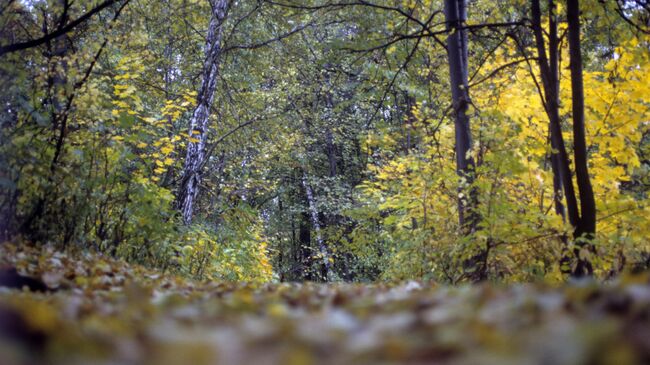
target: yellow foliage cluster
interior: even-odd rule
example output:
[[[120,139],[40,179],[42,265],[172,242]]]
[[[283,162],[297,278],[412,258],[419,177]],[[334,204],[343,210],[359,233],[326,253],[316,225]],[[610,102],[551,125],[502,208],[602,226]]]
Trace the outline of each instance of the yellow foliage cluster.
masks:
[[[146,173],[151,175],[150,179],[155,182],[159,182],[168,169],[176,163],[174,152],[184,143],[182,139],[183,133],[174,134],[173,123],[195,105],[196,91],[187,91],[177,100],[166,100],[160,111],[160,116],[150,116],[145,114],[142,100],[138,93],[137,85],[134,81],[138,80],[144,69],[141,59],[130,57],[124,57],[118,64],[117,70],[122,72],[113,79],[120,82],[113,85],[115,98],[113,102],[114,108],[112,112],[113,117],[117,119],[117,123],[125,119],[125,115],[135,118],[122,133],[138,137],[129,140],[131,146],[135,148],[144,164]],[[120,134],[112,138],[117,141],[123,141],[124,137]]]
[[[464,193],[457,190],[459,180],[455,172],[453,151],[454,141],[452,123],[441,124],[432,134],[426,131],[426,126],[436,123],[419,104],[411,113],[417,119],[411,130],[423,141],[417,150],[395,153],[404,137],[404,131],[380,130],[366,139],[364,147],[368,153],[389,150],[392,154],[376,155],[369,169],[374,176],[359,187],[364,200],[377,205],[382,214],[373,218],[389,229],[383,240],[390,243],[392,260],[385,276],[401,278],[422,274],[453,281],[460,275],[462,264],[477,247],[488,248],[489,268],[492,277],[515,281],[542,278],[552,281],[562,280],[559,263],[563,250],[562,236],[569,234],[571,229],[553,210],[553,180],[549,159],[550,154],[548,122],[535,81],[540,76],[524,62],[494,76],[489,73],[511,61],[506,50],[497,50],[476,75],[477,80],[486,79],[472,88],[472,127],[475,140],[471,152],[478,164],[475,190],[478,196],[481,221],[478,232],[470,237],[458,238],[457,201]],[[640,165],[637,153],[643,135],[650,128],[650,88],[650,63],[648,51],[635,40],[624,44],[616,50],[616,56],[597,71],[585,70],[586,124],[590,168],[598,209],[597,255],[594,259],[598,275],[605,276],[618,265],[621,257],[631,258],[650,249],[647,238],[650,234],[650,206],[646,197],[639,197],[623,189]],[[571,106],[569,70],[561,66],[561,115],[565,123],[565,141],[572,141],[570,124]],[[358,232],[356,237],[362,240],[368,237]]]

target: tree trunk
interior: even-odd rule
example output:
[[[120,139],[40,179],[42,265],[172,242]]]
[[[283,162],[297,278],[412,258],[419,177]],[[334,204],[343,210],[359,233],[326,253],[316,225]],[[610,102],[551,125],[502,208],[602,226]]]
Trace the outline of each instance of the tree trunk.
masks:
[[[565,198],[569,223],[574,227],[578,226],[579,216],[577,199],[573,185],[568,155],[562,134],[561,120],[559,113],[559,92],[557,46],[557,38],[552,37],[549,45],[552,62],[546,57],[546,49],[541,22],[540,0],[532,0],[532,24],[537,52],[537,61],[540,71],[545,100],[544,107],[549,120],[549,125],[551,137],[552,155],[552,161],[556,166],[555,176],[561,180]],[[558,34],[553,30],[555,22],[550,24],[552,34]],[[553,6],[551,0],[549,6]]]
[[[559,103],[559,56],[557,26],[556,9],[553,0],[548,0],[549,30],[549,82],[551,89],[550,93],[553,100],[553,107],[559,121],[559,113],[558,109]],[[554,151],[558,151],[558,143],[562,136],[552,136],[551,141],[551,167],[553,175],[553,198],[556,214],[560,215],[565,222],[566,220],[566,214],[563,202],[562,175],[560,168],[560,156]],[[550,133],[553,133],[551,126],[549,125]]]
[[[66,58],[70,52],[69,44],[70,40],[66,33],[45,42],[46,48],[44,55],[47,60],[47,95],[43,102],[43,106],[49,111],[52,133],[52,141],[55,145],[52,159],[50,163],[47,181],[41,196],[30,213],[21,225],[20,231],[35,241],[40,241],[47,238],[48,233],[44,231],[41,220],[50,216],[56,216],[57,207],[53,206],[53,200],[60,195],[56,192],[57,184],[55,179],[62,154],[64,150],[64,144],[67,131],[67,117],[65,109],[66,95],[65,91],[68,80],[67,76],[68,70],[68,62]],[[67,1],[57,0],[62,9],[62,15],[52,26],[60,27],[68,21],[67,9],[69,5]],[[46,17],[43,21],[43,32],[48,34],[48,20]],[[50,226],[50,221],[45,225],[46,231]]]
[[[574,154],[576,177],[580,198],[581,217],[575,233],[577,247],[576,252],[578,259],[578,264],[573,274],[576,276],[593,275],[593,270],[590,260],[580,252],[583,248],[592,249],[590,242],[595,236],[596,228],[596,207],[588,170],[588,154],[586,144],[584,114],[584,93],[582,69],[582,61],[580,39],[579,0],[567,0],[568,39],[569,41],[572,101],[573,132],[574,146]]]
[[[458,198],[458,212],[459,224],[464,235],[468,236],[475,232],[479,221],[477,192],[474,186],[475,172],[475,163],[470,154],[472,143],[470,124],[468,113],[470,102],[468,87],[468,48],[466,32],[463,28],[466,17],[466,0],[445,0],[445,9],[446,25],[449,32],[447,39],[447,45],[450,79],[455,127],[455,143],[456,165],[457,172],[461,179]],[[481,281],[487,279],[487,248],[480,248],[477,252],[464,262],[466,276],[472,281]]]
[[[331,277],[331,273],[328,250],[321,234],[321,228],[314,196],[312,189],[307,179],[307,175],[303,171],[302,184],[306,194],[312,225],[316,235],[316,239],[318,246],[319,254],[322,261],[322,270],[320,274],[322,280],[327,281]]]
[[[297,249],[298,258],[297,262],[299,271],[297,277],[303,280],[312,280],[312,261],[311,236],[310,217],[308,212],[303,211],[300,215],[298,238],[298,251]]]
[[[476,196],[471,186],[473,183],[475,166],[473,158],[469,154],[472,142],[469,117],[467,113],[470,100],[468,91],[467,72],[467,40],[466,33],[462,28],[465,19],[466,9],[465,0],[445,0],[445,12],[447,28],[450,32],[447,39],[450,79],[455,126],[455,143],[457,172],[463,181],[460,188],[458,205],[459,209],[459,223],[466,234],[473,233],[479,220],[476,211]]]
[[[568,0],[567,17],[569,21],[569,40],[571,63],[573,111],[573,134],[576,171],[580,200],[580,208],[578,204],[578,197],[574,188],[568,155],[562,135],[561,120],[559,114],[559,89],[557,20],[554,13],[555,5],[553,0],[548,0],[549,12],[549,59],[546,55],[546,48],[541,21],[541,13],[540,0],[532,0],[531,12],[533,16],[531,20],[537,51],[537,61],[540,71],[544,93],[544,105],[549,121],[551,134],[552,158],[555,194],[558,194],[557,181],[561,181],[566,203],[566,214],[574,231],[576,266],[570,271],[573,276],[591,275],[593,271],[589,258],[581,252],[584,245],[580,239],[592,239],[595,232],[595,204],[587,168],[587,155],[584,128],[584,101],[582,79],[582,66],[580,48],[579,10],[577,1]],[[563,213],[563,207],[556,202],[556,212]],[[566,256],[562,258],[561,263],[570,261]]]
[[[192,116],[188,132],[189,136],[183,174],[177,200],[185,224],[190,224],[192,220],[195,200],[197,196],[201,178],[200,165],[201,167],[205,154],[205,147],[208,133],[210,108],[214,99],[219,73],[219,63],[222,51],[222,27],[227,15],[228,5],[227,0],[210,0],[212,10],[206,43],[205,56],[202,74],[202,83],[197,96],[197,105]]]

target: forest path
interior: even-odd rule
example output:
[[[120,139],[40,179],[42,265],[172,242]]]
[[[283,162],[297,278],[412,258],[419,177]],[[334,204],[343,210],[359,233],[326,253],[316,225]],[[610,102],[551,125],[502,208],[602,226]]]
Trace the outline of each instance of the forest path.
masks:
[[[628,277],[606,285],[589,282],[552,286],[537,284],[496,285],[490,284],[452,287],[410,282],[399,284],[322,284],[308,283],[255,285],[232,283],[196,283],[97,256],[72,257],[52,251],[26,250],[0,245],[0,267],[16,267],[20,274],[39,279],[50,288],[43,293],[0,287],[0,364],[265,364],[629,364],[650,362],[650,282],[648,276]]]

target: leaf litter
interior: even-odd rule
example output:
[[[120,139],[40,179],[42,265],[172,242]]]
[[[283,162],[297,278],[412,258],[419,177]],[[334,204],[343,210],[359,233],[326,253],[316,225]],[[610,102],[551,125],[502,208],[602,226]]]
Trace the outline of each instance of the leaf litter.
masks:
[[[217,282],[199,283],[93,254],[72,255],[45,248],[39,249],[5,244],[0,246],[0,270],[15,270],[15,277],[40,280],[47,290],[33,291],[26,285],[10,287],[4,279],[0,291],[0,365],[43,364],[286,364],[291,365],[348,364],[650,364],[650,279],[648,275],[627,276],[605,284],[592,281],[578,281],[559,286],[540,284],[443,286],[430,283],[358,284],[276,283],[261,285]]]

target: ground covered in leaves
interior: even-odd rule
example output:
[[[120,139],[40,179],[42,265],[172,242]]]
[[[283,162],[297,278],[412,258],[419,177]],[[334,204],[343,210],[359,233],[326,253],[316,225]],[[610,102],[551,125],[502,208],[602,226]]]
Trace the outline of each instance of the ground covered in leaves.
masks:
[[[626,277],[611,283],[578,282],[559,287],[531,284],[506,286],[488,285],[451,287],[411,282],[391,285],[333,284],[272,284],[261,286],[231,283],[195,283],[94,255],[72,256],[46,249],[22,249],[0,244],[0,266],[3,285],[0,289],[0,364],[290,364],[634,364],[650,363],[650,281],[648,276]],[[13,288],[17,277],[22,289]]]

